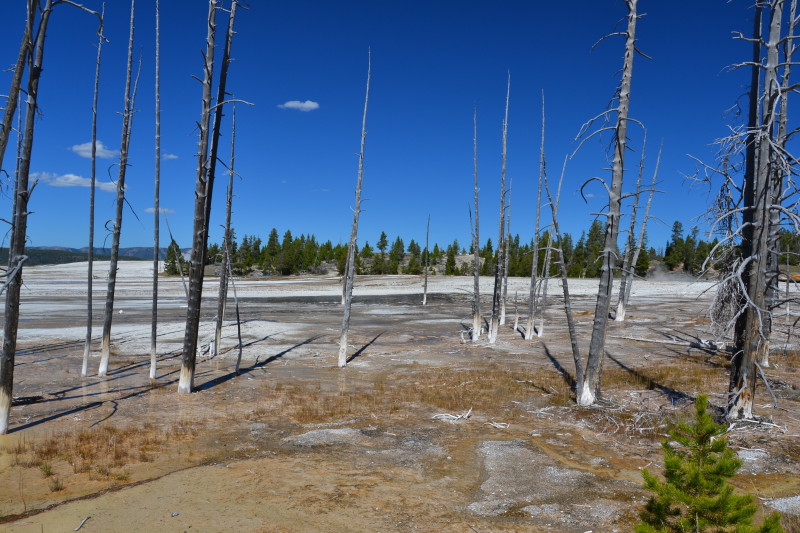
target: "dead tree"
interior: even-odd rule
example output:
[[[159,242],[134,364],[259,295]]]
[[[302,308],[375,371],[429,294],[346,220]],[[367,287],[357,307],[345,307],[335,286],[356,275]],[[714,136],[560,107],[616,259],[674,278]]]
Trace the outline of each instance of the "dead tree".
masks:
[[[426,228],[426,233],[425,256],[425,268],[423,282],[423,299],[422,304],[423,306],[427,304],[428,275],[429,275],[429,239],[430,217],[429,213]]]
[[[504,260],[505,227],[506,189],[506,159],[508,119],[508,113],[510,93],[510,72],[508,78],[505,112],[502,130],[501,182],[500,199],[499,228],[493,297],[491,321],[488,336],[488,340],[490,344],[495,343],[499,332],[500,312],[502,297],[502,288]]]
[[[153,279],[151,323],[150,368],[150,379],[156,379],[157,363],[157,327],[158,305],[158,269],[160,249],[160,176],[161,160],[160,111],[160,9],[159,0],[156,0],[155,11],[155,146],[154,193],[154,234],[153,257]]]
[[[367,135],[366,127],[371,69],[371,50],[368,54],[368,67],[364,108],[362,119],[362,127],[359,158],[353,222],[348,250],[345,278],[345,297],[343,319],[339,343],[337,366],[343,369],[347,363],[347,338],[349,329],[352,300],[353,285],[355,272],[355,257],[357,245],[357,237],[359,217],[361,212],[361,194],[362,190],[366,135]]]
[[[2,171],[4,156],[10,136],[12,130],[13,118],[17,108],[18,99],[28,55],[32,47],[31,43],[35,14],[34,0],[27,0],[26,17],[26,22],[16,64],[13,71],[12,80],[8,95],[4,112],[3,121],[0,127],[0,171]]]
[[[663,142],[659,150],[644,215],[641,222],[638,235],[635,241],[632,236],[635,229],[638,208],[641,194],[644,192],[641,187],[641,181],[644,164],[644,144],[643,142],[642,155],[635,197],[635,201],[631,215],[631,221],[629,229],[629,246],[627,247],[621,275],[619,299],[615,316],[615,321],[624,321],[633,283],[635,267],[643,247],[645,231],[654,194],[663,146]]]
[[[768,7],[770,14],[768,39],[766,43],[766,61],[764,65],[754,63],[750,99],[750,126],[748,136],[752,142],[747,146],[743,193],[743,205],[740,248],[741,260],[736,273],[742,284],[743,308],[736,320],[734,335],[734,354],[731,363],[727,417],[731,419],[753,418],[753,406],[757,373],[757,361],[762,358],[761,353],[769,348],[769,333],[763,317],[770,312],[767,306],[768,268],[771,213],[775,197],[770,179],[775,175],[771,170],[777,156],[773,148],[774,136],[775,107],[779,102],[781,95],[778,73],[783,0],[773,0]],[[757,112],[759,68],[763,68],[763,91],[761,97],[764,107],[760,119]],[[754,59],[761,52],[754,47]]]
[[[88,375],[88,366],[91,349],[93,318],[93,277],[95,214],[96,170],[97,116],[102,47],[105,40],[103,32],[104,4],[103,6],[98,33],[98,40],[92,109],[91,144],[91,166],[90,189],[89,222],[89,237],[87,259],[87,324],[81,373],[84,377]]]
[[[545,154],[544,150],[545,132],[545,122],[544,91],[542,94],[542,123],[540,153],[539,176],[537,194],[536,213],[533,243],[533,254],[531,274],[531,280],[529,294],[528,319],[525,331],[525,340],[531,340],[535,331],[535,317],[537,313],[537,274],[538,268],[539,246],[540,219],[542,188],[545,172]]]
[[[578,404],[584,406],[592,405],[600,392],[600,379],[605,350],[605,339],[613,287],[613,276],[616,265],[616,250],[621,212],[622,187],[624,171],[624,162],[627,144],[627,128],[629,120],[629,113],[633,60],[635,52],[635,33],[637,18],[637,0],[625,0],[628,8],[625,51],[621,82],[617,98],[617,106],[603,114],[616,113],[614,130],[612,174],[610,186],[599,178],[593,178],[603,184],[608,195],[608,209],[604,214],[606,218],[606,227],[599,286],[585,372],[583,378],[576,381],[576,396]]]
[[[473,294],[473,312],[472,339],[474,343],[479,339],[482,329],[482,321],[480,307],[480,265],[479,222],[479,197],[478,174],[477,130],[477,110],[475,106],[473,120],[474,125],[473,146],[474,182],[474,210],[475,216],[472,231],[473,261],[473,279],[474,283]]]
[[[111,331],[114,307],[114,303],[122,221],[125,202],[125,181],[128,164],[128,157],[131,133],[136,87],[132,81],[134,30],[135,0],[131,0],[130,24],[124,101],[123,112],[123,118],[118,176],[116,186],[117,192],[115,218],[112,234],[112,244],[105,306],[101,348],[101,359],[98,371],[98,376],[102,377],[107,374],[111,345]]]
[[[216,104],[212,106],[212,94],[216,25],[217,0],[209,0],[208,28],[204,61],[204,73],[202,95],[201,118],[199,125],[200,134],[195,199],[193,241],[189,271],[189,290],[188,305],[178,393],[190,393],[193,388],[205,262],[205,255],[208,236],[211,206],[223,107],[225,103],[227,74],[234,29],[237,0],[233,1],[229,16],[225,43],[222,56]],[[212,111],[214,115],[213,129],[210,128]]]
[[[221,341],[223,323],[226,307],[230,266],[230,256],[229,252],[231,240],[231,224],[233,189],[234,180],[236,121],[235,104],[232,113],[232,130],[230,154],[230,161],[228,169],[229,173],[229,180],[226,199],[226,214],[224,230],[222,256],[221,261],[217,313],[215,332],[213,352],[214,357],[218,355]],[[238,321],[238,308],[237,310],[237,323]]]
[[[504,248],[503,282],[501,301],[500,320],[499,325],[505,325],[506,321],[506,309],[509,268],[509,248],[511,237],[511,203],[513,187],[513,180],[511,180],[509,186],[508,197],[509,197],[506,209],[506,236]]]
[[[549,232],[545,250],[545,256],[540,284],[541,298],[541,305],[538,305],[538,309],[540,318],[538,327],[534,328],[538,337],[542,337],[544,328],[545,314],[547,308],[548,290],[548,282],[550,278],[550,274],[554,234],[552,226]],[[539,291],[537,289],[537,299]]]
[[[22,136],[21,150],[18,170],[15,182],[15,194],[13,200],[13,213],[9,251],[9,267],[5,274],[6,280],[3,287],[6,291],[6,296],[3,332],[3,346],[0,358],[0,434],[6,434],[8,430],[10,410],[13,396],[13,377],[19,317],[20,295],[23,265],[27,258],[24,254],[25,246],[28,210],[27,205],[36,183],[29,187],[30,164],[33,145],[35,120],[38,107],[39,82],[42,71],[45,36],[54,1],[46,0],[42,7],[35,41],[25,48],[30,62],[26,92],[25,126]],[[32,24],[35,17],[35,4],[31,2],[28,6],[28,24]]]

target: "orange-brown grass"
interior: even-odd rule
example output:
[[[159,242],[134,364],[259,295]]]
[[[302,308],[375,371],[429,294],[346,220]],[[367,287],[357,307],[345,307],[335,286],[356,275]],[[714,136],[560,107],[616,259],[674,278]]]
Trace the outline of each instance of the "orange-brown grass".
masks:
[[[716,371],[707,366],[693,362],[681,366],[658,364],[644,368],[626,369],[617,367],[606,361],[602,376],[601,387],[607,391],[619,389],[635,389],[660,390],[667,389],[681,393],[691,394],[697,391],[712,390],[718,385],[720,377],[725,375],[724,371]]]
[[[12,454],[12,465],[40,469],[44,477],[50,478],[51,491],[55,492],[63,488],[63,481],[54,476],[58,463],[67,463],[74,474],[88,473],[90,479],[120,482],[127,481],[130,476],[129,465],[136,463],[152,462],[155,456],[169,442],[191,439],[198,433],[194,425],[178,425],[162,430],[151,424],[145,424],[141,426],[120,428],[111,425],[70,432],[57,433],[42,439],[32,440],[22,439],[3,451]]]
[[[569,387],[556,372],[544,372],[534,375],[496,365],[463,369],[432,369],[416,372],[412,376],[395,379],[385,375],[377,377],[370,386],[353,387],[353,390],[327,391],[320,386],[311,388],[296,384],[265,386],[263,402],[252,414],[257,419],[275,412],[288,416],[300,423],[315,423],[337,421],[353,417],[403,415],[420,406],[430,407],[456,413],[470,409],[488,416],[503,414],[506,419],[518,412],[514,403],[528,399],[533,395],[548,398],[548,403],[562,404],[570,399]]]

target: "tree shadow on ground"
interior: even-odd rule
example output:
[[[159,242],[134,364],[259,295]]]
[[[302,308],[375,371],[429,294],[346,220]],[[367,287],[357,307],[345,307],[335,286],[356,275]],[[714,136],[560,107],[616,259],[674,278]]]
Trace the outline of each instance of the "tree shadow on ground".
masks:
[[[272,362],[283,357],[290,352],[302,346],[310,343],[322,337],[322,335],[318,335],[309,338],[290,347],[283,351],[269,357],[263,361],[256,360],[254,364],[248,367],[240,369],[238,375],[235,370],[224,375],[210,380],[194,388],[192,392],[204,391],[226,382],[240,375],[249,373],[254,370],[259,369]],[[261,340],[269,338],[268,336]],[[256,341],[252,343],[261,341]]]
[[[646,383],[648,389],[660,391],[668,397],[673,405],[679,400],[690,401],[694,401],[694,397],[683,392],[673,389],[658,382],[639,371],[628,366],[612,355],[606,352],[606,356],[615,363],[622,369],[627,372],[640,381]]]
[[[371,340],[354,353],[347,359],[347,363],[351,362],[362,355],[365,350],[374,343],[385,333],[385,331],[378,334]]]
[[[560,363],[551,353],[549,349],[546,344],[542,343],[543,349],[544,347],[545,354],[553,365],[555,369],[559,372],[566,383],[570,388],[570,389],[574,394],[576,390],[576,381],[573,377]]]

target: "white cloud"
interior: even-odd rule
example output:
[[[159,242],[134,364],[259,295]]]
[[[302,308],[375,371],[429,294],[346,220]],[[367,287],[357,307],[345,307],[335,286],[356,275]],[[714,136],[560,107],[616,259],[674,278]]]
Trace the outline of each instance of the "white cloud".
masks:
[[[174,214],[175,212],[174,210],[167,208],[159,208],[160,213],[165,214]],[[156,212],[154,207],[149,207],[145,209],[146,214],[147,213],[152,213]]]
[[[112,150],[105,146],[102,141],[98,140],[96,143],[96,157],[103,159],[111,159],[116,157],[120,154],[118,150]],[[84,158],[91,158],[91,151],[92,145],[91,141],[85,143],[72,146],[69,150]]]
[[[283,104],[278,105],[279,108],[284,109],[293,109],[301,111],[306,112],[318,109],[320,107],[318,103],[310,100],[303,101],[294,100],[292,101],[288,101]]]
[[[169,153],[166,153],[162,155],[162,160],[174,160],[180,158],[177,155]]]
[[[57,187],[91,187],[91,179],[82,177],[74,174],[65,174],[61,175],[52,173],[43,172],[39,173],[32,173],[31,178],[38,180],[50,186]],[[96,188],[102,191],[111,192],[116,192],[117,188],[115,183],[96,181]]]

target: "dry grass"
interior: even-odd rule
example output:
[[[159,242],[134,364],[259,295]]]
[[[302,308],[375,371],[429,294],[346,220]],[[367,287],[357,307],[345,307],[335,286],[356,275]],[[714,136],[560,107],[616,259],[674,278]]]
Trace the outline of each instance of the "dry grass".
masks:
[[[320,423],[367,416],[406,416],[412,411],[421,407],[435,408],[451,412],[462,412],[470,409],[488,416],[504,415],[505,419],[513,418],[523,412],[513,403],[526,400],[532,395],[547,397],[549,403],[561,405],[569,401],[570,395],[569,387],[559,375],[553,372],[546,372],[532,376],[518,370],[491,365],[465,369],[433,369],[416,372],[409,377],[397,379],[393,376],[380,375],[370,384],[345,391],[326,391],[319,385],[313,388],[297,384],[273,384],[265,387],[262,403],[252,413],[253,418],[261,418],[278,412],[300,423]]]
[[[124,483],[130,479],[130,466],[136,463],[148,463],[171,442],[184,441],[197,435],[197,425],[176,425],[162,430],[149,423],[141,426],[121,428],[106,426],[56,434],[37,440],[22,439],[3,451],[12,455],[11,465],[26,468],[38,468],[49,481],[50,491],[55,492],[64,489],[64,481],[54,474],[71,471],[73,475],[87,474],[90,480]]]

